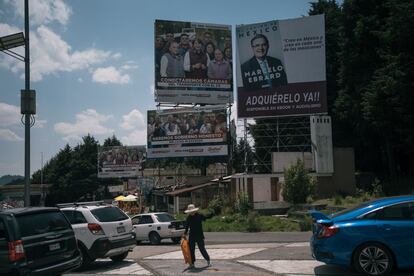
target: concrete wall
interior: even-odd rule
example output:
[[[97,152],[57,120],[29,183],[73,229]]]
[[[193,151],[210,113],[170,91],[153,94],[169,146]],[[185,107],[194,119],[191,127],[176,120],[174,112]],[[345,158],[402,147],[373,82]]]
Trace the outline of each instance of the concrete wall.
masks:
[[[285,169],[289,168],[292,165],[296,163],[298,159],[304,161],[305,167],[306,169],[313,170],[313,160],[312,153],[310,152],[272,152],[272,172],[275,173],[283,173]]]

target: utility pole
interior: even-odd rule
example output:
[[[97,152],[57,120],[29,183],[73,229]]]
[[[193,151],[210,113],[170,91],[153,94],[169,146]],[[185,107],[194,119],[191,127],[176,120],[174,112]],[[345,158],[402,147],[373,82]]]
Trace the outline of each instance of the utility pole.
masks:
[[[24,112],[25,119],[24,123],[25,127],[25,176],[24,203],[25,207],[30,206],[30,133],[31,121],[30,123],[31,116],[31,112]],[[22,97],[27,101],[30,97],[31,92],[30,89],[30,55],[29,32],[29,7],[28,0],[25,0],[24,5],[25,9],[24,13],[25,19],[25,90],[26,91],[22,92]],[[26,94],[23,96],[23,93]]]

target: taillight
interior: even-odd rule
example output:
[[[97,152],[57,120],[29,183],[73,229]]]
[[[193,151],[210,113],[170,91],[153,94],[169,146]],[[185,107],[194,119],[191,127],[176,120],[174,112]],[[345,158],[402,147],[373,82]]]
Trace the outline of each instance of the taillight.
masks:
[[[99,224],[93,223],[88,223],[88,228],[91,232],[92,234],[97,235],[105,235],[105,234],[102,228]]]
[[[335,226],[331,226],[319,225],[321,228],[321,229],[317,237],[319,239],[323,238],[327,238],[331,237],[337,233],[339,232],[339,227]]]
[[[9,255],[9,260],[13,262],[17,261],[24,258],[25,256],[25,254],[22,240],[16,240],[18,241],[10,242],[8,243]]]

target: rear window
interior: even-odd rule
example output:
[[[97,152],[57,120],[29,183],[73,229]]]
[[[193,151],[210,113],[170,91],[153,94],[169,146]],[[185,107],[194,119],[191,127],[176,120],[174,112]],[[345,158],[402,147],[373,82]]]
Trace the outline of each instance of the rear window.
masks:
[[[92,210],[91,212],[98,221],[103,222],[119,221],[124,220],[130,218],[122,212],[122,211],[115,207],[103,207],[105,208],[100,208]]]
[[[161,222],[170,222],[175,220],[176,219],[172,216],[168,214],[157,214],[154,216],[156,216],[158,221]]]
[[[17,219],[22,237],[30,236],[35,235],[61,230],[70,229],[71,227],[69,223],[65,217],[62,212],[47,212],[43,213],[28,214],[16,217]]]

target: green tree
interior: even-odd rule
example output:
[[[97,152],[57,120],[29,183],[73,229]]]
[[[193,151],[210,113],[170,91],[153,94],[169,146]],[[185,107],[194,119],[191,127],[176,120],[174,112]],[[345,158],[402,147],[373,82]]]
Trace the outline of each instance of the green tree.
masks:
[[[303,160],[298,159],[296,163],[289,168],[285,170],[284,175],[284,179],[283,196],[284,200],[294,204],[301,203],[306,203],[307,197],[311,195],[313,190],[313,183],[311,178],[305,168]]]

